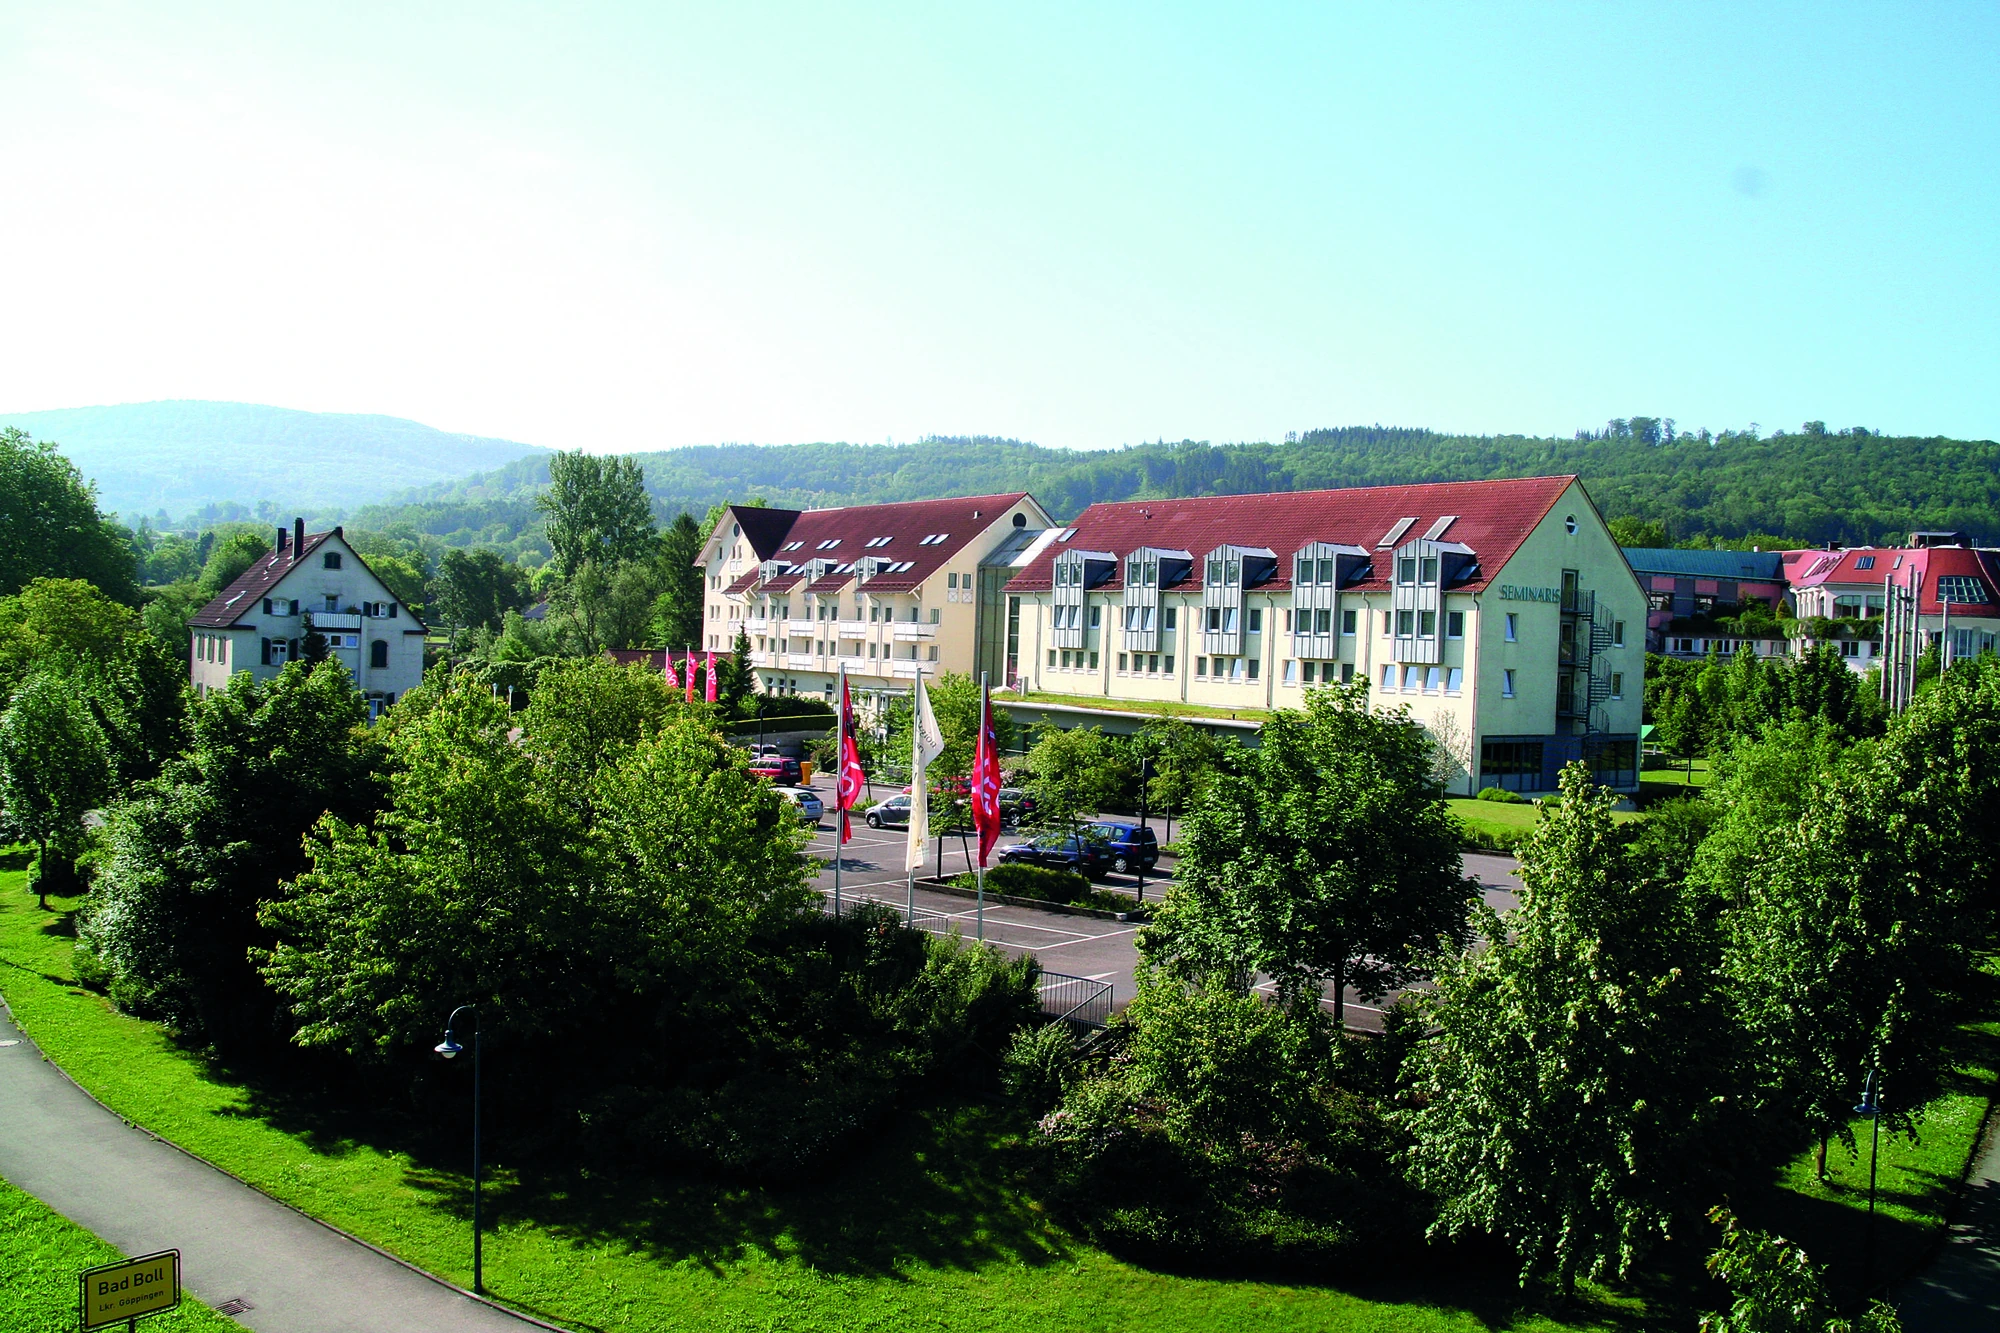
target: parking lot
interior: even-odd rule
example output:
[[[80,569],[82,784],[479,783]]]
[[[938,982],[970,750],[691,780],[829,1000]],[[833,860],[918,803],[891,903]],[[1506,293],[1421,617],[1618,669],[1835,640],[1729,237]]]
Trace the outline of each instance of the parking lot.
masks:
[[[1045,909],[988,904],[984,913],[984,939],[1010,952],[1034,954],[1045,971],[1110,982],[1114,1007],[1121,1008],[1133,998],[1137,924],[1069,915]],[[858,815],[868,806],[900,789],[881,786],[855,810],[854,835],[841,855],[842,899],[870,898],[907,913],[910,904],[904,862],[905,836],[902,830],[868,828]],[[975,902],[918,887],[915,897],[915,925],[940,934],[956,929],[969,940],[979,933]],[[1466,873],[1479,877],[1486,902],[1501,912],[1515,905],[1519,881],[1511,857],[1469,853],[1462,859]],[[831,911],[834,878],[831,865],[836,845],[832,784],[828,781],[814,784],[829,809],[810,850],[826,864],[816,879]],[[976,841],[945,838],[942,873],[946,879],[971,869]],[[1348,1027],[1363,1030],[1379,1027],[1379,1012],[1391,999],[1368,1003],[1350,990],[1346,1002]],[[1163,855],[1156,872],[1146,875],[1145,901],[1154,903],[1171,880],[1172,859]],[[1138,886],[1134,876],[1108,875],[1099,887],[1133,894]],[[921,875],[937,873],[938,841],[931,839]],[[1146,821],[1163,845],[1167,840],[1167,822],[1157,817]],[[1001,836],[1000,848],[1025,839],[1010,832]]]

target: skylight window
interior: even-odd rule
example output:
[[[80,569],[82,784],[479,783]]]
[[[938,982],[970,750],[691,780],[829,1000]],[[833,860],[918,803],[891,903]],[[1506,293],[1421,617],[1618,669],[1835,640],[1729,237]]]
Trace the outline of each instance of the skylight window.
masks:
[[[1875,557],[1872,555],[1865,555],[1857,558],[1856,563],[1857,570],[1865,571],[1874,569],[1875,563]]]
[[[829,550],[837,547],[843,539],[835,538],[820,541],[817,545],[815,549],[820,550]]]
[[[780,549],[787,551],[792,551],[802,549],[805,544],[803,540],[793,540]]]
[[[929,546],[942,544],[950,538],[948,533],[927,534],[920,540],[919,545]]]
[[[864,545],[868,548],[879,548],[888,545],[894,539],[889,536],[879,536],[868,540]]]
[[[1984,603],[1988,601],[1988,595],[1981,581],[1974,576],[1939,576],[1937,587],[1937,595],[1940,600],[1958,603]]]
[[[1377,543],[1377,549],[1394,547],[1416,520],[1414,516],[1400,519]]]
[[[1424,535],[1426,540],[1437,540],[1456,521],[1457,515],[1446,515],[1437,519]]]

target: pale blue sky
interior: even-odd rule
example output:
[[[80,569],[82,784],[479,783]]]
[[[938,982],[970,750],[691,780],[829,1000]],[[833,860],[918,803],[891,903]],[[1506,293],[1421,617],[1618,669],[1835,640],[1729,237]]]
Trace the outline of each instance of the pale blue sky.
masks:
[[[1990,5],[997,6],[345,4],[168,6],[0,1],[1,409],[197,396],[408,416],[447,428],[592,449],[986,432],[1086,448],[1183,435],[1224,441],[1357,421],[1558,434],[1632,412],[1673,415],[1685,426],[1843,424],[1991,437],[2000,430],[1998,9]]]

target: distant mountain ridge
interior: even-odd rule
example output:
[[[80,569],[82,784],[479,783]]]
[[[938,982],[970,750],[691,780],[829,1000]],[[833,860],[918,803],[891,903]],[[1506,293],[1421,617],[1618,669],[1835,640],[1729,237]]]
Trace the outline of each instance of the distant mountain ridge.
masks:
[[[1566,437],[1450,435],[1416,428],[1361,426],[1311,430],[1281,444],[1152,443],[1105,451],[1075,451],[992,437],[936,437],[905,445],[810,444],[696,446],[629,455],[644,467],[647,488],[665,515],[684,507],[700,517],[716,501],[763,498],[773,505],[803,508],[1028,490],[1059,518],[1072,517],[1093,502],[1577,473],[1607,516],[1660,521],[1668,538],[1743,538],[1769,533],[1809,543],[1899,540],[1911,530],[1950,529],[2000,541],[2000,446],[1993,441],[1893,436],[1858,429],[1831,433],[1816,421],[1794,432],[1674,433],[1671,422],[1642,416]],[[547,456],[535,456],[471,477],[425,486],[357,511],[354,522],[367,527],[407,526],[454,544],[532,545],[542,520],[532,501],[548,480]]]
[[[100,507],[134,521],[162,510],[175,519],[205,506],[269,502],[286,512],[345,509],[433,483],[451,481],[547,451],[541,447],[508,440],[447,432],[410,420],[385,415],[320,413],[255,404],[193,400],[166,401],[0,414],[0,427],[17,426],[39,439],[54,441],[98,487]]]

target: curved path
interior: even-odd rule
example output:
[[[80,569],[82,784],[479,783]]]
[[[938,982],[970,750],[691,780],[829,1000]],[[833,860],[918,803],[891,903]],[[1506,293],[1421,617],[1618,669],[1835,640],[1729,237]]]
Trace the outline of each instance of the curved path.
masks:
[[[124,1121],[95,1102],[41,1055],[0,1004],[0,1175],[131,1256],[176,1247],[182,1252],[183,1286],[210,1306],[245,1302],[239,1322],[262,1333],[523,1333],[538,1325],[490,1306],[304,1216]]]

